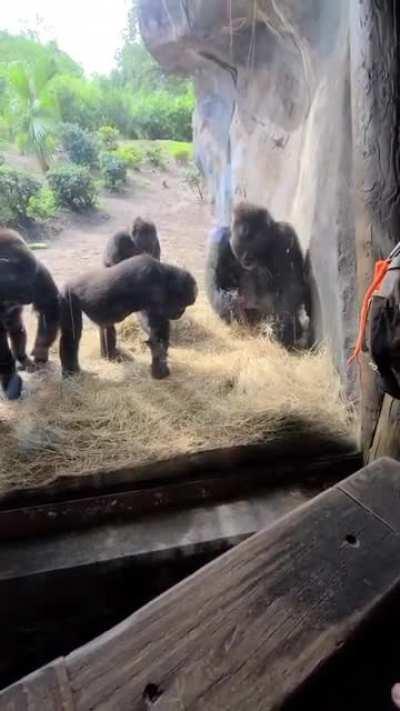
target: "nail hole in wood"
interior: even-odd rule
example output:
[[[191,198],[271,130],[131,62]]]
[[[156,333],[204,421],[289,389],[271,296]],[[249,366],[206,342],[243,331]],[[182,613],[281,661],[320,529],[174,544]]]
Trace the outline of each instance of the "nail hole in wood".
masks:
[[[359,539],[353,534],[347,534],[345,538],[345,543],[350,546],[353,547],[358,548],[360,545]]]
[[[153,704],[162,696],[163,690],[159,688],[156,684],[149,683],[146,687],[143,693],[143,698],[146,703],[147,709]]]

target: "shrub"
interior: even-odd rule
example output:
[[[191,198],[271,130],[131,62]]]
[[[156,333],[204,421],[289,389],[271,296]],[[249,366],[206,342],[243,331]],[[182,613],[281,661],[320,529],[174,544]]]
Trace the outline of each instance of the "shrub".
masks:
[[[132,145],[122,145],[115,151],[115,155],[123,161],[124,161],[128,168],[134,169],[138,170],[144,159],[144,155],[143,151]]]
[[[160,168],[165,168],[165,163],[164,156],[162,150],[160,146],[155,144],[148,147],[145,154],[147,159],[149,163],[155,167]]]
[[[71,161],[79,165],[94,167],[98,165],[98,146],[95,137],[87,131],[74,124],[64,124],[62,128],[62,133],[61,137],[63,147]]]
[[[119,157],[114,153],[103,153],[101,157],[101,170],[105,186],[110,189],[115,190],[120,189],[123,183],[126,183],[127,177],[127,167],[126,162]]]
[[[135,97],[131,111],[131,123],[130,134],[153,140],[158,139],[173,139],[179,141],[192,141],[192,117],[194,106],[194,96],[191,91],[179,96],[174,96],[165,90],[150,93],[138,93]]]
[[[87,209],[95,205],[96,197],[96,187],[93,179],[88,170],[84,167],[71,165],[67,165],[54,168],[48,172],[47,177],[51,189],[54,193],[59,205],[73,210],[80,211]]]
[[[41,187],[40,182],[28,175],[22,172],[5,166],[0,166],[0,224],[15,225],[26,222],[28,215],[28,207],[30,199],[39,193]]]
[[[56,197],[53,191],[46,186],[42,186],[41,190],[36,194],[31,196],[28,203],[27,212],[28,216],[33,219],[46,220],[56,216],[58,206]]]
[[[174,146],[171,148],[171,152],[175,160],[179,163],[183,165],[187,165],[190,161],[192,157],[192,153],[191,146],[184,145],[180,146]]]
[[[110,126],[103,126],[98,130],[97,134],[100,141],[104,148],[109,151],[115,150],[118,148],[118,144],[119,134],[118,130]]]

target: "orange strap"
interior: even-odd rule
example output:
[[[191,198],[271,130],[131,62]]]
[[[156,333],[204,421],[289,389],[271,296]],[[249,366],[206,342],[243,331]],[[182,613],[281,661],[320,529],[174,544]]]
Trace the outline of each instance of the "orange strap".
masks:
[[[383,281],[391,263],[391,258],[384,260],[376,261],[373,281],[368,288],[363,299],[360,315],[360,321],[358,337],[352,354],[348,361],[348,366],[358,357],[362,350],[366,330],[369,311],[372,296],[379,288]]]

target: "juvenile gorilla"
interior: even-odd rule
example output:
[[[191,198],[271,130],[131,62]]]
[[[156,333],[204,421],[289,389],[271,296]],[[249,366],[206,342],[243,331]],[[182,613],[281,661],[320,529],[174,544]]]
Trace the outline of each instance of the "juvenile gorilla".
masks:
[[[272,318],[277,338],[288,348],[298,345],[308,345],[309,337],[308,331],[310,304],[309,288],[305,276],[305,264],[296,234],[289,224],[274,221],[266,209],[241,202],[234,211],[232,230],[227,227],[214,230],[209,247],[206,274],[207,293],[210,303],[219,316],[228,323],[237,320],[253,325]]]
[[[150,334],[148,343],[152,356],[151,373],[154,378],[160,379],[169,376],[167,360],[170,326],[169,321],[179,319],[187,307],[195,303],[197,295],[197,284],[190,273],[176,267],[164,264],[147,255],[142,255],[127,259],[113,266],[89,272],[67,283],[62,294],[61,303],[61,326],[60,355],[64,376],[79,372],[78,352],[82,329],[82,312],[103,329],[104,339],[102,346],[102,354],[109,359],[114,359],[118,356],[115,325],[132,313],[142,311],[146,312]]]
[[[138,217],[133,224],[131,235],[126,231],[119,231],[107,242],[103,258],[103,263],[105,267],[110,267],[128,258],[142,254],[148,254],[160,261],[161,253],[160,245],[155,225],[149,221],[145,221]]]
[[[32,304],[38,314],[38,325],[36,338],[32,354],[36,365],[47,363],[49,350],[57,336],[59,324],[59,296],[57,288],[49,272],[36,258],[20,235],[12,230],[0,227],[0,382],[5,395],[10,400],[19,398],[22,390],[22,380],[16,371],[16,363],[22,370],[33,366],[26,352],[27,336],[22,317],[24,305]]]

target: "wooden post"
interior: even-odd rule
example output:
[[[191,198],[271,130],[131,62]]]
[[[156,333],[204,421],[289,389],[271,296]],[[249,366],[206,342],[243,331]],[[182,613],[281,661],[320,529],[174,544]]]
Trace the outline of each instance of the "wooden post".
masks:
[[[350,4],[352,112],[353,118],[354,172],[356,221],[356,237],[359,293],[361,300],[370,282],[376,260],[387,256],[400,238],[400,143],[399,139],[400,119],[400,4],[397,0],[352,0]],[[396,442],[400,436],[400,403],[387,396],[383,398],[378,389],[375,375],[369,364],[369,357],[363,353],[361,360],[361,433],[364,458],[369,461],[383,455],[400,457],[400,450]],[[389,427],[392,433],[387,437]]]

